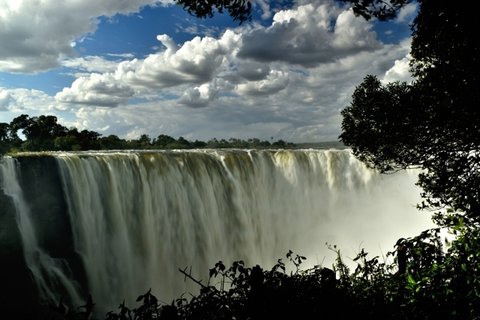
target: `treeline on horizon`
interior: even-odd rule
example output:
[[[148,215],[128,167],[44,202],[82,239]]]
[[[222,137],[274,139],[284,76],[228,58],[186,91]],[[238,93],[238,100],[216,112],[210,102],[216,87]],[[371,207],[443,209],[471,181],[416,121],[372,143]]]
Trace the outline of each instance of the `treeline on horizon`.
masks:
[[[13,119],[10,123],[0,123],[0,154],[33,151],[71,151],[104,150],[149,149],[187,149],[210,148],[253,148],[257,149],[268,148],[295,148],[295,144],[281,140],[273,142],[252,138],[245,140],[234,138],[218,140],[214,138],[206,142],[198,140],[190,141],[182,137],[176,139],[168,135],[162,134],[153,139],[146,134],[142,134],[138,139],[125,140],[115,135],[102,136],[99,132],[87,130],[79,131],[76,127],[68,128],[58,123],[56,117],[51,115],[43,115],[35,117],[23,114]],[[20,138],[19,131],[25,138]]]

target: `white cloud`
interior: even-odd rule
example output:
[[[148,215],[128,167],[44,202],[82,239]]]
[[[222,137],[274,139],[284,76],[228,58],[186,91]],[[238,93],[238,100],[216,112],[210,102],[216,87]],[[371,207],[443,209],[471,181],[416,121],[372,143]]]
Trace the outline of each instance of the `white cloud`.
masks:
[[[103,16],[111,17],[117,14],[129,14],[138,11],[142,6],[159,4],[163,1],[147,0],[118,0],[84,1],[66,0],[62,1],[50,0],[39,1],[35,0],[0,0],[0,52],[0,71],[28,73],[42,71],[58,66],[59,62],[66,56],[71,56],[74,52],[72,45],[77,39],[81,39],[87,34],[94,32],[98,23],[98,17]]]
[[[61,92],[57,93],[55,97],[58,102],[64,103],[83,104],[105,107],[114,107],[127,102],[134,94],[134,92],[132,88],[118,81],[110,74],[98,74],[94,73],[86,77],[81,77],[75,80],[70,88],[64,88]]]
[[[188,139],[208,140],[214,137],[221,138],[237,137],[246,139],[256,137],[269,140],[272,135],[275,140],[282,139],[295,142],[336,140],[340,132],[341,117],[339,112],[349,104],[354,88],[360,83],[366,74],[376,74],[381,78],[394,64],[395,60],[401,60],[408,52],[408,45],[389,45],[375,51],[363,52],[311,68],[290,68],[286,65],[274,64],[263,79],[251,81],[244,80],[236,85],[256,83],[274,83],[276,79],[288,78],[288,85],[272,94],[256,95],[241,94],[234,89],[239,88],[217,80],[191,87],[181,86],[180,100],[170,99],[127,105],[120,105],[114,109],[83,107],[75,110],[77,122],[71,124],[108,134],[115,134],[125,137],[136,138],[144,132],[154,138],[159,134],[166,134],[176,137],[182,136]],[[241,77],[234,80],[239,82]]]
[[[53,108],[71,108],[73,120],[67,124],[108,134],[134,138],[143,132],[153,137],[159,134],[168,134],[176,137],[183,136],[189,139],[227,138],[231,137],[246,138],[256,137],[264,139],[274,138],[292,141],[313,141],[336,140],[340,132],[341,110],[349,104],[354,89],[367,74],[374,74],[383,79],[396,73],[402,75],[402,60],[409,52],[409,42],[387,45],[380,43],[371,29],[371,23],[355,18],[350,11],[343,10],[329,2],[308,4],[277,12],[271,27],[243,26],[226,32],[217,37],[196,37],[179,45],[167,35],[157,36],[163,48],[142,59],[134,59],[130,56],[118,57],[125,60],[116,64],[99,57],[68,60],[65,64],[82,71],[93,73],[79,76],[70,87],[65,88],[54,97],[48,97]]]
[[[413,2],[411,2],[405,6],[400,10],[398,15],[395,21],[398,23],[411,23],[416,15],[417,13],[418,8],[417,3]]]
[[[0,111],[7,111],[11,113],[29,113],[36,114],[44,112],[49,112],[56,109],[56,104],[54,99],[43,91],[21,88],[9,89],[0,87]]]
[[[117,58],[129,59],[133,59],[135,56],[134,54],[130,53],[108,53],[107,56],[109,56]]]
[[[200,107],[204,107],[208,105],[215,97],[218,92],[218,90],[214,84],[209,83],[207,84],[203,84],[199,86],[192,88],[187,89],[180,98],[179,103],[187,106],[196,108]]]
[[[96,73],[78,78],[72,85],[56,95],[57,100],[61,102],[107,106],[114,107],[126,102],[136,92],[140,94],[148,94],[155,90],[188,84],[196,84],[200,85],[210,82],[219,68],[221,67],[226,55],[233,50],[239,38],[238,34],[228,31],[219,39],[208,37],[202,38],[198,37],[186,42],[180,48],[168,35],[160,35],[156,38],[166,47],[166,51],[151,54],[144,59],[135,59],[119,63],[114,71],[101,74]],[[189,98],[193,98],[198,89],[194,89],[183,97],[182,103],[193,105]],[[207,98],[204,102],[210,101]]]
[[[271,10],[269,2],[266,0],[253,0],[254,6],[259,6],[262,12],[261,18],[263,19],[267,19],[271,17]]]
[[[266,62],[278,61],[310,67],[365,50],[377,49],[381,45],[376,39],[376,34],[371,29],[371,25],[361,18],[355,17],[351,11],[343,11],[328,1],[318,5],[308,4],[289,10],[278,11],[273,18],[273,23],[269,28],[259,27],[246,34],[243,38],[243,44],[239,52],[239,57]]]
[[[65,67],[74,69],[85,72],[104,73],[111,72],[115,71],[119,63],[118,61],[109,60],[99,56],[86,56],[84,57],[80,57],[67,59],[61,62],[61,65]],[[120,57],[131,57],[131,55],[124,55],[126,56],[121,55]]]
[[[224,32],[218,39],[211,37],[196,37],[179,45],[169,36],[164,34],[157,37],[165,49],[160,52],[151,54],[144,59],[134,59],[119,63],[115,71],[81,77],[73,83],[71,88],[65,88],[56,96],[58,101],[64,102],[108,106],[116,106],[126,102],[134,94],[139,97],[161,90],[178,90],[188,84],[195,86],[180,93],[180,103],[193,107],[205,106],[210,103],[220,90],[232,90],[238,94],[257,96],[274,94],[286,87],[289,83],[288,66],[297,64],[310,68],[364,51],[381,48],[369,23],[355,17],[351,11],[343,11],[329,2],[316,6],[309,4],[300,6],[294,9],[276,12],[271,27],[240,28]],[[113,69],[113,64],[107,64],[102,59],[78,60],[69,60],[69,65],[95,71],[103,67],[107,70]],[[276,62],[285,65],[273,70],[271,64]],[[102,93],[108,87],[107,94]],[[218,86],[222,79],[222,87]]]
[[[334,36],[332,43],[332,47],[340,51],[342,55],[349,54],[365,50],[370,50],[379,48],[381,45],[376,38],[376,33],[372,31],[372,25],[368,23],[363,19],[355,16],[352,10],[348,10],[339,14],[336,20]]]
[[[0,111],[6,111],[11,101],[11,96],[9,92],[7,90],[0,88]]]
[[[401,59],[395,60],[394,64],[385,74],[382,80],[383,83],[386,83],[398,81],[404,82],[411,83],[413,80],[412,76],[410,72],[410,64],[411,57],[409,54]]]
[[[152,54],[143,60],[134,60],[120,64],[115,73],[116,78],[122,79],[134,86],[143,86],[151,88],[163,88],[188,83],[201,84],[210,81],[215,73],[222,64],[225,55],[232,51],[238,41],[240,36],[230,31],[226,31],[219,40],[209,37],[196,37],[191,40],[186,42],[180,47],[167,35],[161,35],[156,38],[167,48],[163,52]]]
[[[278,92],[281,90],[285,89],[289,82],[288,74],[285,72],[275,70],[271,70],[265,79],[257,81],[251,81],[244,83],[238,85],[236,90],[239,94],[244,95],[256,96],[259,95],[270,95]]]

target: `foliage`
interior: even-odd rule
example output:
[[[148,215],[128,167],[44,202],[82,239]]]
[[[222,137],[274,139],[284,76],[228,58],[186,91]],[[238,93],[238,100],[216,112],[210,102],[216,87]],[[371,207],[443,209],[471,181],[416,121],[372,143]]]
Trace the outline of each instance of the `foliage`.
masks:
[[[85,130],[79,131],[75,128],[68,129],[57,122],[57,118],[53,116],[47,116],[31,117],[24,114],[15,118],[9,123],[0,123],[0,155],[10,152],[25,151],[71,151],[94,150],[152,149],[232,148],[296,148],[294,144],[279,140],[272,143],[254,138],[246,140],[232,138],[228,140],[223,139],[219,140],[215,138],[206,142],[197,140],[190,141],[182,137],[176,139],[167,135],[162,134],[152,140],[148,135],[143,134],[137,139],[128,140],[122,139],[115,135],[104,136],[94,131]],[[20,138],[19,134],[24,135],[24,139]]]
[[[388,253],[384,261],[370,256],[362,249],[352,261],[357,265],[352,272],[336,246],[330,247],[338,257],[331,269],[319,266],[303,269],[302,265],[306,258],[290,251],[286,254],[287,262],[280,258],[270,270],[259,266],[247,267],[243,261],[233,262],[229,268],[220,260],[209,272],[209,281],[205,284],[191,276],[187,268],[178,270],[185,276],[186,281],[192,281],[200,286],[200,293],[188,299],[183,295],[169,304],[160,303],[150,290],[136,299],[139,305],[132,309],[122,303],[116,311],[108,312],[106,320],[175,319],[270,319],[279,318],[302,319],[417,319],[480,319],[480,229],[476,226],[459,225],[452,230],[455,237],[454,241],[444,243],[440,236],[440,228],[427,230],[415,237],[398,240],[394,251]],[[86,319],[86,312],[70,314],[63,307],[64,319]],[[91,300],[87,305],[92,306]]]
[[[356,15],[360,15],[367,20],[369,20],[373,17],[379,19],[380,21],[384,21],[392,19],[396,17],[399,10],[407,4],[412,2],[414,0],[392,0],[388,1],[380,0],[341,0],[339,1],[351,3],[353,11]]]
[[[480,217],[480,134],[480,115],[479,70],[480,42],[473,33],[474,21],[470,8],[448,1],[420,0],[418,14],[412,26],[411,71],[415,79],[412,84],[400,83],[381,84],[374,76],[367,76],[354,92],[351,105],[342,111],[343,118],[341,140],[352,148],[354,154],[371,166],[387,173],[411,166],[418,166],[424,169],[417,182],[424,189],[422,207],[438,210],[436,216],[437,222],[443,225],[455,224],[459,218],[469,221],[478,221]],[[383,15],[381,7],[386,2],[377,0],[351,1],[359,14],[369,17]],[[384,9],[396,11],[410,1],[392,1],[393,6]],[[386,19],[395,16],[391,13],[385,15]],[[454,211],[439,210],[448,207]]]
[[[184,10],[195,16],[200,18],[213,17],[215,11],[222,13],[225,9],[231,17],[232,17],[234,21],[238,21],[241,23],[250,19],[251,15],[252,8],[251,1],[247,0],[232,0],[228,1],[222,0],[206,0],[202,1],[188,0],[175,0],[179,5],[183,6]]]

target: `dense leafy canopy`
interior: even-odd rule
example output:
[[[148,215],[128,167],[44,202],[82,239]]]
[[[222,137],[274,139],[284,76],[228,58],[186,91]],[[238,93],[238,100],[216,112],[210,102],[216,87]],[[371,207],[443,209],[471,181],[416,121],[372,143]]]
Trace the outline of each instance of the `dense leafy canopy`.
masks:
[[[362,84],[355,89],[351,105],[342,111],[343,118],[341,140],[352,148],[356,155],[372,167],[388,172],[411,166],[419,166],[424,170],[419,179],[419,184],[424,190],[424,207],[437,209],[449,207],[469,219],[480,220],[480,113],[480,85],[479,72],[480,42],[475,35],[474,18],[469,8],[449,1],[418,0],[420,8],[412,27],[411,69],[414,80],[412,84],[400,83],[383,84],[373,76],[367,76]],[[384,1],[352,1],[356,7],[356,11],[365,16],[377,16],[374,5]],[[445,224],[452,222],[452,215],[444,213],[437,215],[438,222]],[[398,1],[400,5],[410,1]]]
[[[179,5],[183,6],[183,8],[191,14],[196,16],[200,18],[212,17],[215,12],[223,13],[223,11],[227,11],[232,18],[236,21],[238,21],[241,23],[250,19],[251,17],[252,6],[250,0],[204,0],[200,1],[188,0],[175,0]]]

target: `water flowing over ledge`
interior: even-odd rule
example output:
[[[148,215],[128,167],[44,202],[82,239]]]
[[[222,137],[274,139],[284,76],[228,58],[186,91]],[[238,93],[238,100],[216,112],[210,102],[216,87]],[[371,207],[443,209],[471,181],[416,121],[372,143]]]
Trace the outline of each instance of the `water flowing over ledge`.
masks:
[[[151,287],[158,298],[168,301],[189,290],[193,290],[177,271],[179,267],[192,266],[194,275],[205,279],[209,267],[219,260],[227,262],[241,259],[251,264],[271,265],[290,249],[307,256],[312,264],[328,264],[326,242],[339,245],[347,253],[363,247],[378,254],[393,249],[393,243],[399,237],[412,235],[431,225],[428,216],[415,210],[415,205],[419,200],[419,191],[414,185],[417,175],[406,172],[384,176],[368,169],[353,157],[349,150],[208,150],[54,153],[28,154],[0,160],[0,200],[4,201],[0,222],[16,224],[18,232],[10,231],[0,236],[17,239],[16,245],[22,248],[24,262],[33,276],[40,295],[54,301],[59,292],[78,305],[87,293],[91,293],[100,313],[113,309],[125,298],[129,303]],[[4,246],[0,253],[9,252]]]

